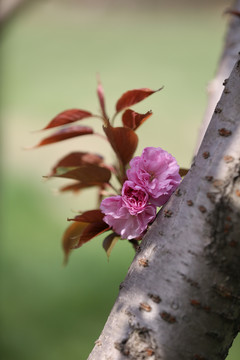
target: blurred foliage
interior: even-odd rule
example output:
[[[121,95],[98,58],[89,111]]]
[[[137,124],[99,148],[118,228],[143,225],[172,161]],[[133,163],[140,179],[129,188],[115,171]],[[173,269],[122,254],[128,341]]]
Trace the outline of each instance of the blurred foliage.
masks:
[[[165,84],[163,91],[137,107],[137,111],[153,110],[154,115],[138,132],[140,139],[138,154],[146,146],[161,146],[176,157],[181,166],[188,166],[191,160],[198,128],[203,114],[206,101],[205,89],[209,80],[213,77],[222,44],[222,37],[225,23],[221,7],[203,9],[196,11],[184,7],[176,12],[171,8],[156,12],[129,10],[115,11],[106,9],[62,7],[54,2],[37,3],[17,16],[3,28],[0,47],[1,55],[1,93],[2,141],[1,226],[1,295],[0,300],[1,316],[1,352],[3,360],[49,360],[71,358],[85,359],[93,346],[104,324],[118,292],[118,286],[124,278],[134,253],[128,243],[119,240],[109,262],[101,246],[101,239],[95,239],[74,253],[68,266],[64,269],[60,240],[63,230],[67,225],[66,218],[77,210],[86,210],[92,207],[95,195],[89,192],[76,197],[70,195],[54,196],[52,189],[63,182],[41,182],[41,176],[46,174],[57,159],[68,150],[94,149],[111,159],[111,151],[100,141],[67,141],[63,144],[29,152],[21,152],[22,146],[36,143],[39,133],[29,134],[31,130],[41,129],[56,113],[68,108],[85,106],[86,110],[98,107],[94,89],[96,72],[100,73],[108,101],[107,107],[111,113],[117,97],[128,89],[143,87],[158,88]],[[238,360],[240,351],[240,342],[238,339],[227,360]]]
[[[124,242],[116,246],[116,250],[112,255],[111,262],[107,263],[105,252],[101,248],[101,239],[93,240],[89,245],[82,248],[80,252],[72,255],[71,261],[66,269],[62,266],[63,256],[59,245],[62,229],[52,212],[46,210],[49,199],[42,192],[25,182],[16,182],[9,180],[4,185],[3,201],[5,205],[4,216],[4,230],[1,235],[4,240],[1,250],[5,254],[1,258],[1,343],[5,360],[22,359],[62,359],[69,357],[76,356],[81,359],[85,359],[107,316],[117,295],[119,283],[123,280],[129,264],[133,255],[133,250]]]

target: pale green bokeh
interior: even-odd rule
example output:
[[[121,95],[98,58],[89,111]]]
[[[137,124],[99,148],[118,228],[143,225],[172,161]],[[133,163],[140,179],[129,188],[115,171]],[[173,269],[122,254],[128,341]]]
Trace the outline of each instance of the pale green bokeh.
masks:
[[[117,295],[119,283],[123,280],[134,253],[130,246],[124,241],[119,242],[113,251],[109,264],[101,247],[101,239],[96,239],[72,254],[67,268],[62,267],[61,235],[67,225],[66,218],[78,210],[85,210],[94,207],[94,193],[88,192],[77,197],[67,194],[56,197],[52,190],[64,182],[41,182],[41,176],[46,174],[57,159],[68,151],[80,149],[104,153],[109,161],[112,155],[103,141],[94,138],[78,139],[28,152],[22,150],[23,146],[34,145],[44,134],[28,133],[43,127],[53,116],[64,109],[77,107],[96,112],[98,107],[96,96],[96,73],[100,72],[107,99],[107,108],[112,114],[116,99],[125,91],[133,88],[148,87],[156,89],[163,85],[165,90],[154,95],[135,107],[139,112],[153,110],[154,114],[138,131],[140,139],[138,154],[146,146],[160,146],[172,153],[177,159],[181,166],[189,166],[192,156],[198,130],[206,103],[206,87],[209,80],[213,77],[222,44],[225,20],[221,15],[222,8],[195,11],[183,9],[176,12],[172,9],[155,12],[126,9],[119,12],[59,7],[39,4],[7,25],[2,35],[1,44],[2,72],[1,76],[2,152],[3,173],[2,194],[1,299],[1,338],[4,360],[59,360],[67,358],[85,360],[100,332]],[[232,349],[228,360],[239,360],[240,341]],[[100,129],[98,122],[89,120],[83,123],[90,126],[92,122]]]

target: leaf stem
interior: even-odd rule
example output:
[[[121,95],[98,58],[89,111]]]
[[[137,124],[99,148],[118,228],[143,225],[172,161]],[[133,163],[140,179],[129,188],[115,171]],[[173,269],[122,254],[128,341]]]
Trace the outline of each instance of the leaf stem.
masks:
[[[119,164],[119,180],[121,185],[123,185],[123,184],[126,179],[126,168],[125,166],[119,157],[117,156]]]
[[[109,123],[109,121],[107,117],[101,115],[93,114],[93,117],[98,118],[102,120],[105,126],[107,126]]]
[[[120,194],[120,192],[112,183],[108,182],[107,184],[117,193],[115,194]]]
[[[112,118],[111,120],[111,124],[113,127],[115,119],[118,114],[118,112],[115,112],[115,113]]]

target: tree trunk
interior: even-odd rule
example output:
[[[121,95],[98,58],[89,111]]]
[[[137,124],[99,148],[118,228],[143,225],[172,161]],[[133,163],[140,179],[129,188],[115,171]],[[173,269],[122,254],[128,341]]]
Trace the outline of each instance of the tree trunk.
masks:
[[[157,218],[145,236],[130,268],[127,277],[121,285],[118,297],[101,335],[88,359],[90,360],[148,359],[187,360],[222,360],[227,356],[228,350],[239,330],[240,312],[240,139],[240,60],[238,60],[229,79],[226,83],[221,99],[216,108],[192,168],[182,182],[179,188],[159,213]]]
[[[163,208],[145,237],[124,281],[121,285],[119,295],[102,333],[88,360],[150,359],[183,360],[187,359],[198,360],[221,360],[226,358],[228,350],[239,330],[240,314],[240,139],[240,60],[238,60],[229,80],[225,82],[225,86],[222,97],[215,110],[210,124],[192,168],[168,203]],[[240,46],[240,17],[232,17],[216,77],[209,86],[209,101],[197,145],[198,149],[210,120],[215,105],[220,97],[223,81],[228,77],[233,66],[237,59]],[[240,0],[236,0],[234,9],[240,12]]]
[[[226,36],[222,54],[219,63],[216,75],[210,83],[208,87],[208,103],[204,117],[198,136],[195,153],[197,152],[201,144],[203,138],[212,116],[215,107],[220,98],[222,91],[222,85],[224,80],[228,78],[233,67],[237,60],[239,49],[240,51],[240,17],[233,15],[230,19],[228,30]],[[240,0],[235,0],[234,5],[231,9],[235,11],[240,13]]]

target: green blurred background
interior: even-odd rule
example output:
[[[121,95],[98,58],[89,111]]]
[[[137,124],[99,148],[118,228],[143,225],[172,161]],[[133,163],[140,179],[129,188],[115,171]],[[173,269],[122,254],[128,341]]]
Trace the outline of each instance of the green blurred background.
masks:
[[[100,333],[117,295],[119,285],[125,276],[134,254],[128,243],[121,241],[117,244],[108,262],[98,237],[73,253],[67,267],[62,266],[63,256],[60,241],[63,232],[67,225],[66,218],[75,214],[79,210],[86,210],[95,207],[95,191],[87,191],[78,196],[70,194],[59,195],[56,189],[66,182],[54,180],[43,181],[42,175],[46,175],[60,157],[73,150],[88,150],[104,154],[108,161],[112,161],[112,154],[103,140],[88,136],[29,151],[22,148],[36,144],[45,134],[31,131],[42,129],[53,116],[63,110],[77,107],[96,112],[99,108],[96,96],[96,73],[100,73],[106,96],[108,113],[113,113],[115,101],[125,91],[133,88],[148,87],[155,89],[163,85],[165,90],[154,95],[135,107],[137,112],[153,110],[154,115],[138,131],[140,139],[138,154],[147,146],[160,146],[173,154],[181,166],[189,167],[198,131],[206,104],[206,88],[215,71],[222,46],[227,17],[222,16],[227,1],[202,2],[198,7],[198,1],[159,1],[30,1],[3,23],[1,31],[1,141],[2,145],[1,168],[1,294],[0,298],[1,336],[1,360],[37,360],[86,359]],[[238,337],[227,360],[239,360],[240,341]],[[96,120],[88,120],[83,123],[90,126],[101,127]]]

